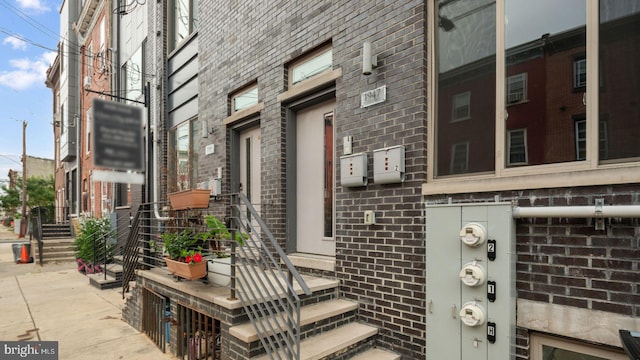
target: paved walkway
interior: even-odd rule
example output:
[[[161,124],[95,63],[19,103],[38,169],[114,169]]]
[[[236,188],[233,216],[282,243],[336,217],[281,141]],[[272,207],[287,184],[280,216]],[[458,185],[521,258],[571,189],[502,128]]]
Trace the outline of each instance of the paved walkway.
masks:
[[[15,264],[11,244],[22,241],[9,229],[0,224],[0,341],[58,341],[60,360],[109,359],[177,359],[171,355],[162,353],[147,337],[121,320],[121,312],[124,302],[119,289],[107,290],[99,290],[89,284],[89,280],[77,271],[74,263],[46,264],[42,266],[32,264]]]

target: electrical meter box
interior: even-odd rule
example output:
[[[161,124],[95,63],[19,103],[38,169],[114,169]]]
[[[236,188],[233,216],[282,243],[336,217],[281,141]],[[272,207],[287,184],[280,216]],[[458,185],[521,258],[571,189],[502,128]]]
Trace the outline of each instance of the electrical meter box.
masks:
[[[374,183],[378,184],[399,183],[404,182],[405,178],[405,147],[400,145],[376,150],[373,151]]]
[[[427,301],[426,326],[426,359],[478,360],[515,359],[516,300],[515,295],[515,224],[510,203],[493,203],[473,204],[426,205],[426,297]]]
[[[340,182],[343,187],[353,187],[366,186],[368,182],[367,173],[367,155],[364,153],[359,153],[357,154],[342,156],[340,159]]]

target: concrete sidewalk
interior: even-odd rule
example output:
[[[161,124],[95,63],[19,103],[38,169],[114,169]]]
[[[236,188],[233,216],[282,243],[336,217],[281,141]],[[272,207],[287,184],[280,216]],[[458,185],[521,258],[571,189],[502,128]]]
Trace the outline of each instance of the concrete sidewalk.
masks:
[[[77,359],[177,359],[171,355],[162,353],[144,334],[137,331],[121,320],[121,310],[124,304],[120,289],[106,290],[99,290],[90,285],[87,277],[77,272],[75,262],[39,266],[34,264],[15,264],[11,244],[21,241],[12,234],[8,239],[9,229],[0,224],[0,341],[58,341],[60,360]]]

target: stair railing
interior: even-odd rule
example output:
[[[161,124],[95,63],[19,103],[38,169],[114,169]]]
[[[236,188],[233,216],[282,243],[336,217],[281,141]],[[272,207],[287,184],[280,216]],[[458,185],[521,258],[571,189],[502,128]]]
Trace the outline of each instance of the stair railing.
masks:
[[[298,285],[302,293],[308,295],[312,293],[308,286],[287,256],[253,206],[243,193],[231,195],[231,234],[233,240],[236,236],[235,232],[239,231],[245,238],[245,246],[238,246],[232,241],[231,279],[232,297],[237,294],[249,318],[256,330],[263,346],[271,359],[300,359],[300,312],[301,302],[294,284]]]
[[[31,237],[35,239],[37,243],[38,249],[38,257],[40,266],[43,266],[43,245],[42,226],[42,222],[41,218],[40,209],[38,208],[37,214],[31,214],[31,224],[32,226]]]
[[[138,265],[139,254],[138,249],[138,237],[140,233],[140,219],[143,212],[143,206],[141,205],[138,209],[129,229],[129,234],[124,246],[122,255],[123,257],[122,290],[122,297],[125,298],[125,294],[129,292],[130,288],[130,282],[134,280],[135,272]]]

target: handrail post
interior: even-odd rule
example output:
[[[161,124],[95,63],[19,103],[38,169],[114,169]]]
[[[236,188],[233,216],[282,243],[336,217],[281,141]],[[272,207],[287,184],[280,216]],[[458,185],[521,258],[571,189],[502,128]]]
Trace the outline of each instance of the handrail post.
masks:
[[[234,220],[236,216],[235,211],[236,213],[235,207],[236,201],[237,203],[236,195],[232,195],[230,200],[232,205],[231,208],[230,237],[231,235],[231,251],[230,286],[230,299],[237,299],[236,288],[236,241],[235,241],[237,234],[236,229],[238,224],[234,224]]]

